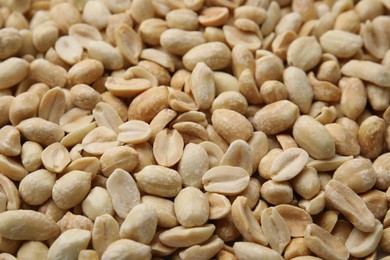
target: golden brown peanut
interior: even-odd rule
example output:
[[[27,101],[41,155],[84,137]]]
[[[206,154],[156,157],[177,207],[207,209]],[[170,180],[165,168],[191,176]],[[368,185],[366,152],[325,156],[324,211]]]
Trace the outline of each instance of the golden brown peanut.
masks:
[[[234,111],[227,109],[216,109],[212,115],[212,122],[215,129],[220,135],[230,143],[235,140],[240,139],[247,140],[252,136],[253,132],[253,128],[249,121],[245,117],[238,113]]]
[[[321,81],[316,79],[313,72],[310,72],[308,76],[309,80],[312,85],[314,97],[315,101],[316,100],[327,102],[332,102],[332,101],[336,102],[339,101],[341,96],[342,90],[335,85],[329,82],[325,81]]]
[[[132,209],[126,217],[120,228],[120,237],[123,239],[129,239],[146,244],[149,244],[152,240],[155,234],[158,220],[157,212],[152,206],[142,203],[132,208]]]
[[[160,234],[160,239],[162,243],[168,246],[173,247],[188,247],[205,242],[207,240],[210,238],[215,230],[215,226],[212,224],[208,224],[198,227],[187,228],[180,226],[175,227],[165,231]]]
[[[369,160],[361,158],[357,158],[348,161],[339,166],[334,173],[333,178],[339,181],[347,186],[357,193],[362,193],[368,191],[375,185],[376,181],[376,173],[371,162]]]
[[[289,99],[299,107],[300,111],[304,113],[308,113],[310,109],[314,94],[313,90],[308,79],[303,70],[298,67],[293,67],[291,66],[284,71],[283,74],[284,83],[286,87]]]
[[[313,252],[319,256],[326,259],[349,259],[349,252],[341,242],[336,239],[334,239],[332,235],[327,231],[323,229],[315,224],[311,224],[307,226],[305,234],[305,242],[308,248]]]
[[[214,192],[226,195],[233,195],[237,194],[241,192],[248,186],[249,182],[249,173],[241,167],[231,166],[218,166],[212,168],[205,173],[202,178],[202,182],[206,191],[210,192]]]
[[[291,185],[287,182],[276,182],[272,180],[271,180],[264,182],[261,188],[261,195],[263,199],[272,204],[276,205],[283,204],[287,204],[291,202],[293,198],[293,193]]]
[[[382,250],[386,252],[389,252],[390,251],[389,244],[389,232],[390,234],[389,230],[390,230],[389,228],[387,228],[383,230],[383,233],[382,238],[379,245]],[[389,257],[384,257],[386,258],[382,258],[385,259]]]
[[[179,223],[183,226],[187,228],[198,226],[201,226],[206,223],[209,217],[209,203],[207,198],[205,194],[200,190],[196,188],[192,187],[186,187],[179,192],[175,198],[174,202],[174,206],[175,214]]]
[[[328,232],[332,232],[332,231],[336,224],[338,220],[338,218],[339,212],[332,210],[327,210],[317,215],[315,219],[315,223],[322,228],[328,231]]]
[[[164,197],[172,197],[176,196],[181,189],[182,185],[182,180],[178,172],[172,169],[161,166],[154,165],[150,165],[145,167],[139,172],[134,175],[135,178],[140,189],[149,194]]]
[[[165,129],[159,132],[156,136],[153,146],[153,153],[155,157],[158,164],[162,166],[169,167],[173,166],[175,164],[179,161],[183,154],[184,142],[182,137],[178,131],[174,129],[174,130]]]
[[[310,215],[304,210],[298,207],[290,205],[284,204],[280,204],[282,205],[277,205],[275,208],[279,213],[286,223],[289,229],[290,233],[292,237],[300,237],[304,236],[305,231],[306,227],[307,226],[312,223],[313,223],[313,221]]]
[[[41,241],[49,239],[54,237],[58,234],[60,230],[56,223],[48,216],[36,211],[30,210],[13,210],[0,213],[0,217],[1,221],[0,228],[2,236],[9,239],[18,240],[26,240]]]
[[[353,225],[347,221],[345,220],[338,220],[332,231],[332,235],[333,235],[340,241],[345,244],[345,242],[347,239],[353,228]]]
[[[373,159],[380,155],[382,151],[382,145],[384,141],[385,124],[383,119],[376,116],[372,116],[363,121],[364,122],[360,125],[358,138],[361,149],[361,155],[367,158]]]
[[[347,186],[338,181],[333,179],[327,185],[325,189],[325,194],[326,200],[328,205],[331,206],[339,211],[357,228],[365,232],[372,232],[375,228],[375,219],[374,215],[370,212],[368,208],[362,199],[351,189]]]
[[[178,171],[183,181],[183,186],[187,187],[188,186],[192,187],[201,188],[203,184],[202,183],[202,178],[203,176],[209,168],[209,160],[207,152],[199,145],[188,143],[185,147],[181,158],[178,165]],[[196,165],[196,167],[193,166]]]
[[[284,258],[275,251],[267,247],[260,245],[256,243],[248,242],[235,242],[233,247],[235,255],[237,255],[238,259],[271,259],[280,260]]]
[[[198,62],[203,62],[212,70],[218,70],[226,67],[230,64],[231,56],[231,52],[229,48],[225,44],[218,42],[209,42],[211,43],[206,43],[198,45],[187,52],[183,57],[183,63],[185,68],[192,71],[195,67]]]
[[[43,169],[29,173],[25,178],[23,178],[19,185],[19,193],[22,199],[27,203],[31,205],[40,205],[49,199],[52,195],[52,189],[56,180],[56,176],[55,174]]]
[[[96,218],[94,224],[92,232],[92,245],[94,250],[100,255],[104,254],[103,253],[109,245],[119,239],[119,226],[117,222],[111,215],[106,214]]]
[[[107,189],[112,199],[115,212],[122,218],[125,218],[132,208],[140,203],[140,194],[135,182],[131,175],[122,169],[116,169],[109,177],[107,181]]]
[[[14,97],[12,96],[8,96],[8,95],[6,96],[0,96],[0,126],[2,127],[8,123],[10,122],[9,115],[9,110],[10,106],[13,101]]]
[[[290,243],[287,246],[285,250],[284,255],[285,259],[292,259],[299,260],[301,256],[301,260],[314,260],[318,259],[314,257],[310,258],[310,251],[307,247],[305,243],[305,239],[302,237],[298,237],[296,238],[292,238]]]
[[[310,155],[316,159],[325,159],[330,158],[335,155],[335,143],[332,137],[323,125],[311,117],[305,115],[298,118],[295,122],[293,129],[293,134],[294,138],[299,146],[306,150]]]

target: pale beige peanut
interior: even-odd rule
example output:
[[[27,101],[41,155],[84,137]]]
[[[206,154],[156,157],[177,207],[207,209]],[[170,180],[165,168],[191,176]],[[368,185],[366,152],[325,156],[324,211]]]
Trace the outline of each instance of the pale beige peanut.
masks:
[[[191,187],[186,187],[179,192],[175,198],[174,203],[174,207],[175,213],[179,223],[183,226],[188,228],[189,227],[200,226],[206,223],[209,217],[209,204],[208,200],[206,196],[202,191],[197,188]]]
[[[331,157],[335,155],[335,144],[334,140],[326,128],[322,124],[318,122],[313,118],[305,115],[298,118],[295,122],[293,129],[293,134],[294,138],[299,146],[306,150],[310,155],[316,159],[326,159]]]
[[[260,191],[263,198],[265,200],[270,203],[275,205],[284,204],[290,203],[293,199],[293,191],[291,185],[287,182],[276,182],[272,180],[270,180],[263,183],[263,184]]]
[[[298,175],[291,180],[291,184],[293,188],[293,190],[305,199],[310,199],[317,195],[320,191],[321,187],[320,180],[318,176],[317,171],[315,168],[306,166]]]
[[[254,209],[257,204],[258,204],[260,193],[261,184],[257,179],[252,177],[250,180],[248,185],[246,189],[237,195],[238,196],[242,196],[247,198],[247,204],[250,209]],[[231,200],[234,200],[235,197],[232,197]]]
[[[105,87],[113,94],[116,96],[121,97],[132,97],[137,95],[150,88],[151,87],[151,83],[149,80],[141,78],[136,78],[126,79],[114,77],[108,77],[105,83]]]
[[[269,145],[267,137],[265,133],[261,131],[255,131],[252,136],[248,141],[248,143],[251,149],[253,157],[253,171],[255,171],[258,169],[261,159],[268,153]]]
[[[225,217],[230,213],[231,209],[231,204],[227,197],[218,193],[206,192],[206,194],[209,204],[210,208],[209,209],[209,219],[221,219]]]
[[[159,132],[165,128],[168,124],[170,122],[176,117],[177,113],[177,112],[171,109],[166,108],[166,109],[161,110],[152,120],[149,125],[151,129],[152,133],[152,135],[151,139],[154,140],[154,139]]]
[[[145,79],[149,81],[151,86],[154,87],[158,85],[158,80],[156,76],[145,68],[137,65],[138,66],[129,67],[131,68],[127,69],[125,73],[123,74],[123,78],[127,80],[134,79]],[[153,63],[153,61],[147,61],[145,62]],[[161,66],[157,64],[155,64],[158,66]],[[164,69],[166,68],[161,68]]]
[[[82,56],[83,48],[81,44],[74,37],[70,36],[62,36],[56,41],[55,45],[55,49],[58,54],[62,60],[71,65],[72,65],[80,61]]]
[[[297,67],[290,66],[290,67],[286,69],[283,73],[284,84],[285,84],[289,98],[289,99],[299,107],[301,112],[305,113],[309,112],[314,95],[313,89],[310,84],[309,80],[304,72],[301,68]]]
[[[184,148],[183,153],[178,165],[178,173],[180,174],[183,181],[183,186],[187,187],[188,186],[192,187],[201,188],[203,184],[202,183],[202,177],[206,172],[209,168],[209,160],[207,152],[199,145],[194,144],[189,142]],[[193,166],[196,165],[196,167]]]
[[[229,48],[223,43],[217,42],[210,42],[208,43],[201,44],[193,48],[186,53],[183,57],[183,63],[185,67],[189,70],[193,70],[198,62],[204,62],[210,69],[214,70],[218,70],[227,67],[230,63],[231,56],[231,52]]]
[[[386,193],[379,190],[374,189],[361,195],[361,197],[369,209],[374,215],[376,219],[381,219],[385,216],[388,209],[386,195]]]
[[[197,13],[191,10],[185,9],[181,9],[177,10],[173,10],[169,12],[168,13],[166,17],[167,24],[169,28],[176,28],[190,31],[194,31],[197,30],[198,26],[198,17]]]
[[[271,167],[270,174],[272,180],[277,181],[284,181],[289,180],[293,178],[301,172],[307,163],[309,159],[308,153],[304,150],[300,148],[289,148],[277,156],[273,162]]]
[[[333,178],[339,181],[347,186],[357,193],[362,193],[368,191],[375,185],[376,181],[376,173],[371,162],[364,158],[357,158],[348,161],[339,166],[334,173]]]
[[[50,145],[43,150],[41,156],[42,162],[46,169],[50,170],[52,172],[57,173],[61,173],[70,162],[71,160],[69,153],[65,146],[64,146],[60,143],[57,142]]]
[[[112,130],[109,128],[102,126],[103,127],[98,127],[89,132],[82,140],[82,145],[84,150],[89,153],[95,155],[102,155],[108,150],[117,146],[119,146],[119,142],[117,139],[117,133]]]
[[[305,239],[302,237],[298,237],[296,238],[292,238],[291,242],[289,244],[286,248],[284,254],[285,259],[293,259],[298,260],[296,259],[307,260],[317,260],[318,258],[313,256],[309,256],[311,252],[306,246],[305,243]]]
[[[99,1],[100,2],[92,3],[85,3],[83,10],[82,17],[85,22],[95,27],[100,30],[106,27],[108,22],[108,19],[110,15],[110,11],[104,3]]]
[[[78,256],[78,259],[83,260],[98,260],[99,258],[99,257],[96,251],[94,250],[88,249],[84,249],[82,250],[81,250]]]
[[[176,29],[172,28],[174,29],[169,29],[165,31],[161,34],[160,41],[161,46],[165,49],[174,54],[180,55],[184,55],[186,53],[191,49],[197,46],[205,43],[205,39],[202,33],[195,31],[188,31],[180,29]]]
[[[373,159],[380,155],[382,151],[382,145],[384,141],[385,123],[383,119],[376,116],[371,116],[364,120],[361,124],[359,130],[358,138],[361,149],[361,155],[367,158],[371,158]]]
[[[13,210],[0,213],[0,217],[1,221],[0,228],[2,236],[9,239],[18,240],[26,240],[41,241],[53,238],[58,234],[60,230],[56,223],[48,216],[47,216],[42,213],[31,210]]]
[[[171,108],[178,112],[184,112],[193,111],[198,109],[198,106],[190,95],[184,92],[170,88],[168,88],[169,93],[168,97],[169,101],[169,104]]]
[[[90,190],[91,184],[91,173],[76,170],[66,174],[56,181],[53,187],[52,194],[53,199],[58,206],[63,209],[68,209],[73,207],[79,204],[83,200]]]
[[[134,20],[136,22],[139,24],[143,21],[149,18],[152,18],[154,13],[152,1],[149,0],[145,1],[136,0],[132,2],[132,7],[131,5],[132,11],[131,16]]]
[[[348,32],[340,30],[330,30],[321,36],[320,41],[322,48],[327,52],[331,53],[340,58],[347,58],[353,56],[363,45],[363,39],[358,35]]]
[[[269,259],[280,260],[284,258],[280,255],[280,254],[273,250],[267,247],[251,242],[235,242],[233,248],[234,248],[234,252],[238,259]]]
[[[118,133],[119,131],[119,126],[124,123],[118,114],[115,109],[108,104],[103,102],[98,102],[92,111],[92,113],[99,127],[100,126],[104,126],[110,128],[116,132]]]
[[[338,218],[339,212],[332,210],[327,210],[322,212],[316,217],[315,221],[315,225],[316,224],[329,232],[333,232],[332,231],[336,224],[338,220]]]
[[[101,187],[96,187],[92,189],[91,190],[87,196],[83,201],[81,207],[82,205],[82,210],[85,215],[89,218],[93,220],[102,215],[107,214],[113,215],[114,213],[114,209],[112,203],[111,198],[107,190]]]
[[[279,143],[282,149],[285,150],[289,149],[290,148],[296,148],[298,147],[294,139],[291,135],[287,134],[278,134],[277,136],[276,134],[276,139]]]
[[[107,189],[112,199],[115,212],[122,218],[125,218],[132,208],[140,203],[140,194],[135,182],[131,175],[123,169],[116,169],[109,177],[107,181]]]
[[[248,104],[248,103],[244,95],[236,91],[225,91],[217,96],[213,102],[212,105],[211,110],[212,112],[217,109],[221,109],[224,108],[234,110],[242,114],[245,114],[247,110]]]
[[[316,79],[313,72],[310,72],[308,76],[309,80],[312,85],[314,97],[315,100],[330,102],[335,101],[335,102],[339,101],[341,96],[342,90],[335,85],[329,82],[325,81],[321,81]]]
[[[80,23],[81,21],[81,17],[80,13],[75,6],[69,3],[59,3],[51,8],[50,11],[50,17],[56,24],[63,34],[67,33],[70,26],[76,23]]]
[[[127,120],[127,108],[128,108],[123,101],[109,92],[105,92],[101,94],[102,100],[104,102],[108,104],[113,108],[114,108],[122,120],[125,121]]]
[[[215,233],[222,239],[227,242],[232,241],[240,237],[240,233],[238,229],[235,226],[233,222],[232,214],[230,211],[224,218],[217,220],[216,221],[216,229]]]
[[[142,41],[139,35],[128,25],[124,23],[122,23],[115,32],[115,40],[118,47],[120,51],[127,60],[132,64],[137,64],[142,51]]]
[[[78,257],[80,251],[87,248],[91,238],[91,234],[88,230],[74,229],[70,229],[61,234],[54,242],[50,247],[48,253],[47,257],[52,260],[62,258],[71,258]]]
[[[262,212],[261,221],[262,230],[272,249],[276,251],[281,254],[285,249],[285,248],[289,243],[291,239],[290,234],[289,228],[288,228],[287,224],[279,213],[277,209],[272,207],[266,209]]]
[[[199,108],[204,109],[210,108],[215,97],[215,88],[214,81],[213,72],[204,62],[199,62],[195,66],[191,75],[191,91],[194,97],[195,101],[199,107]]]
[[[66,106],[66,98],[65,94],[60,87],[56,87],[47,91],[43,96],[40,103],[39,107],[38,116],[44,119],[57,124],[59,123],[60,119],[65,112]]]
[[[145,91],[133,99],[128,109],[128,117],[130,121],[132,119],[144,121],[148,123],[162,110],[169,107],[168,100],[168,92],[167,87],[154,87]]]
[[[48,20],[48,21],[43,22],[36,26],[32,29],[32,43],[36,50],[43,52],[45,52],[52,47],[54,47],[55,43],[57,40],[59,36],[59,30],[55,23],[51,22],[53,21]]]
[[[117,222],[111,215],[105,214],[106,215],[98,216],[95,220],[92,232],[92,245],[94,250],[101,256],[108,246],[112,243],[119,239],[119,226]]]
[[[182,180],[179,174],[176,170],[156,165],[148,165],[139,172],[134,175],[138,185],[141,190],[151,195],[155,195],[163,197],[172,197],[176,196],[181,189],[182,185]]]
[[[29,173],[25,178],[23,178],[19,185],[19,193],[22,199],[27,203],[31,205],[41,205],[51,197],[52,189],[56,180],[56,176],[55,174],[43,169]]]
[[[232,110],[226,109],[216,109],[212,115],[212,122],[215,129],[223,138],[229,142],[233,142],[235,140],[240,139],[247,140],[252,136],[253,132],[253,128],[249,121],[245,117],[238,113]],[[235,122],[234,124],[231,122]]]
[[[159,44],[162,33],[168,29],[167,23],[165,20],[158,18],[152,18],[145,20],[140,24],[139,28],[139,32],[142,39],[142,40],[148,44],[153,45],[157,45]]]
[[[60,228],[62,233],[70,229],[79,229],[91,231],[93,227],[93,222],[88,218],[82,215],[77,215],[70,212],[66,212],[66,214],[56,223],[58,224]]]
[[[182,259],[189,259],[195,255],[200,256],[198,257],[206,259],[213,256],[222,249],[224,245],[224,241],[217,236],[215,235],[208,240],[202,244],[200,245],[195,245],[180,252],[179,255]]]
[[[240,6],[234,9],[234,18],[237,19],[242,18],[246,18],[252,20],[258,24],[261,24],[266,18],[266,13],[263,7],[259,6],[242,5],[244,6]]]
[[[204,9],[198,19],[199,19],[200,24],[204,26],[220,26],[226,23],[227,20],[229,16],[229,10],[225,7],[209,7],[211,8]]]
[[[171,72],[174,72],[175,68],[175,64],[172,58],[166,53],[162,51],[155,49],[150,48],[148,49],[143,49],[140,55],[140,59],[148,60],[156,63],[167,69]]]
[[[319,66],[318,71],[316,75],[318,80],[324,81],[328,81],[331,83],[336,84],[341,77],[341,70],[340,66],[338,62],[333,60],[329,60],[324,62]]]
[[[315,168],[318,171],[329,171],[336,170],[339,166],[345,162],[350,160],[353,159],[353,156],[345,156],[335,155],[329,159],[313,160],[309,161],[307,165],[307,166]]]
[[[0,89],[6,89],[19,83],[26,77],[29,71],[29,66],[28,62],[22,59],[12,57],[0,63],[0,68],[3,73],[1,74],[0,79]]]
[[[177,248],[170,247],[165,245],[162,243],[161,242],[159,237],[160,235],[163,231],[157,231],[151,243],[150,244],[152,250],[152,254],[156,256],[162,257],[170,255],[174,253],[177,249]]]
[[[9,95],[5,95],[7,96],[0,96],[0,125],[1,127],[5,125],[10,122],[9,115],[9,109],[11,104],[12,104],[14,97]]]
[[[68,74],[68,79],[70,84],[91,84],[101,77],[103,75],[104,69],[103,65],[100,61],[93,59],[83,59],[75,64],[69,69]]]
[[[387,92],[389,91],[388,89],[383,87],[379,87],[373,84],[368,84],[367,87],[367,94],[368,100],[375,111],[379,111],[384,110],[389,106],[390,102],[390,97]],[[383,116],[384,118],[385,120],[385,116]]]
[[[321,190],[316,196],[309,200],[303,199],[299,200],[298,202],[298,206],[303,209],[308,213],[311,215],[315,215],[320,213],[320,212],[324,210],[326,205],[325,192]]]
[[[158,218],[156,210],[151,206],[147,204],[142,203],[132,208],[128,215],[126,217],[120,228],[120,237],[123,239],[130,239],[140,243],[149,244],[152,240],[156,232]]]
[[[21,121],[37,116],[38,112],[39,102],[40,102],[39,98],[36,94],[32,94],[25,92],[15,97],[10,105],[9,110],[9,118],[12,124],[15,125],[19,124]]]
[[[258,168],[259,175],[263,178],[267,180],[271,180],[270,172],[272,165],[273,162],[278,155],[283,152],[283,150],[278,148],[277,148],[267,151],[267,152],[262,158],[259,163]],[[268,148],[270,148],[269,145],[270,147],[269,142],[268,144]],[[268,138],[267,141],[268,142]]]
[[[390,251],[389,246],[388,240],[389,236],[389,230],[390,230],[389,228],[385,228],[383,231],[382,238],[379,245],[382,250],[386,252],[389,252]],[[388,258],[390,257],[386,257],[384,259]]]
[[[77,40],[83,47],[83,48],[87,48],[88,44],[93,41],[95,41],[102,40],[102,36],[98,29],[88,24],[82,23],[76,23],[78,24],[74,24],[69,27],[68,35],[71,36]]]
[[[347,76],[354,77],[371,82],[379,86],[386,87],[390,87],[390,73],[386,70],[384,66],[370,61],[351,60],[345,64],[341,69],[342,73]]]
[[[386,25],[378,19],[374,19],[373,21],[367,21],[362,28],[362,34],[364,45],[367,51],[375,57],[379,59],[383,59],[389,47],[389,41],[387,37],[387,32]]]
[[[44,243],[37,241],[30,241],[23,243],[23,244],[19,249],[17,252],[17,259],[25,260],[29,259],[36,260],[44,258],[47,258],[48,248]]]
[[[368,208],[362,199],[351,189],[347,186],[338,181],[333,179],[327,185],[325,189],[325,195],[328,206],[329,205],[341,212],[356,228],[365,232],[372,232],[375,228],[375,219],[374,215],[370,212]]]
[[[300,237],[304,236],[305,230],[307,225],[313,223],[312,217],[304,210],[296,206],[284,204],[280,204],[282,205],[277,205],[275,208],[284,220],[286,223],[289,229],[289,231],[292,237]]]
[[[168,70],[163,67],[160,65],[152,61],[145,60],[138,62],[138,66],[139,66],[145,69],[145,70],[149,72],[157,78],[158,84],[163,85],[167,85],[169,84],[171,80],[171,76]]]
[[[287,54],[287,60],[289,65],[295,66],[305,71],[309,70],[316,66],[319,62],[321,58],[322,50],[320,45],[316,39],[312,36],[304,36],[298,38],[292,42],[288,49]]]
[[[80,144],[86,135],[97,127],[96,121],[85,126],[82,126],[69,133],[61,140],[61,144],[62,144],[66,147],[73,147],[77,145],[78,144],[79,144],[81,148],[83,146]],[[71,156],[72,160],[73,159],[75,158]]]
[[[244,169],[250,174],[252,174],[253,170],[253,156],[252,151],[248,143],[242,140],[236,140],[232,142],[222,158],[221,157],[220,165],[236,166]]]
[[[13,56],[17,54],[17,53],[22,47],[23,41],[22,43],[22,38],[19,32],[14,28],[4,28],[0,30],[0,38],[2,38],[1,47],[0,58],[3,60]]]
[[[333,123],[331,124],[324,125],[335,140],[336,150],[337,153],[341,155],[352,155],[357,156],[360,152],[360,146],[356,137],[351,133],[344,127],[342,125],[335,123]]]
[[[283,76],[284,65],[281,59],[275,55],[269,53],[265,53],[265,55],[261,57],[259,57],[256,61],[256,69],[254,74],[258,86],[260,86],[265,82],[269,80],[281,80]]]
[[[68,132],[73,132],[81,128],[86,126],[92,122],[93,118],[89,111],[83,109],[77,108],[73,108],[69,110],[59,119],[59,124],[64,131],[70,133]]]
[[[131,147],[123,146],[119,146],[108,150],[100,157],[100,168],[103,174],[108,177],[117,169],[120,168],[130,173],[137,165],[139,158],[137,151]]]
[[[380,189],[386,189],[388,186],[390,182],[390,178],[389,177],[386,173],[387,173],[390,166],[390,164],[388,160],[390,157],[390,153],[385,153],[381,155],[374,161],[373,166],[374,170],[376,174],[376,181],[375,185]]]
[[[150,205],[152,207],[156,210],[158,220],[157,225],[164,228],[170,228],[174,227],[178,225],[178,221],[174,210],[174,204],[171,200],[162,198],[156,196],[146,195],[141,198],[141,202],[144,204]]]
[[[210,192],[214,192],[226,195],[233,195],[237,194],[241,192],[248,186],[249,182],[249,173],[245,170],[240,167],[232,166],[218,166],[212,168],[205,173],[202,178],[202,182],[206,191]]]
[[[236,27],[228,25],[224,25],[223,27],[223,31],[227,42],[231,48],[233,48],[237,45],[241,44],[248,48],[250,51],[254,51],[260,48],[262,44],[260,40],[256,34],[248,32],[245,32],[241,30]],[[259,28],[256,29],[259,30]]]
[[[206,129],[200,124],[192,122],[180,122],[173,124],[171,127],[178,131],[183,138],[185,144],[192,143],[201,143],[201,142],[209,140],[208,133]]]
[[[100,92],[99,94],[96,90],[89,86],[85,84],[77,84],[70,89],[70,99],[72,100],[72,104],[77,107],[82,109],[91,110],[95,107],[97,103],[101,101]]]
[[[307,226],[305,234],[305,241],[308,248],[313,252],[319,256],[326,259],[328,258],[347,259],[349,258],[349,252],[341,242],[336,239],[327,231],[323,229],[315,224],[311,224]]]
[[[3,174],[0,174],[0,185],[3,192],[3,194],[6,196],[2,196],[2,201],[3,199],[2,205],[3,209],[12,210],[17,210],[19,209],[21,204],[20,195],[17,188],[13,182]]]
[[[249,104],[257,104],[262,103],[263,100],[261,95],[260,94],[256,84],[254,76],[250,69],[244,69],[240,74],[238,83],[240,92],[247,100]]]
[[[113,70],[122,68],[123,66],[123,58],[120,53],[119,50],[107,43],[102,41],[93,41],[95,42],[90,42],[87,47],[88,54],[89,54],[91,58],[95,59],[101,62],[107,70],[108,69]]]
[[[9,125],[2,127],[0,130],[0,138],[1,136],[0,145],[0,153],[6,156],[16,156],[20,154],[21,152],[21,147],[20,134],[18,130],[14,127]]]
[[[54,86],[64,87],[67,82],[67,73],[65,69],[46,60],[42,59],[35,59],[30,65],[30,72],[32,79],[36,80],[37,82],[41,82],[46,84],[50,87],[56,87]]]
[[[174,129],[175,130],[164,129],[157,134],[153,146],[153,153],[159,165],[163,166],[170,167],[177,163],[183,155],[184,142],[182,137],[178,131]]]
[[[364,110],[367,103],[367,92],[365,87],[362,81],[357,78],[349,78],[346,82],[346,86],[342,89],[342,93],[340,102],[340,106],[341,112],[351,119],[355,120]]]
[[[18,181],[22,180],[27,174],[28,173],[26,169],[22,166],[23,165],[13,158],[8,157],[3,155],[4,154],[0,154],[0,170],[2,174],[13,180]]]
[[[215,230],[215,226],[212,224],[208,224],[201,226],[197,227],[187,228],[180,226],[174,227],[165,231],[160,234],[160,239],[162,243],[168,246],[173,247],[188,247],[205,242],[207,240],[211,237]]]

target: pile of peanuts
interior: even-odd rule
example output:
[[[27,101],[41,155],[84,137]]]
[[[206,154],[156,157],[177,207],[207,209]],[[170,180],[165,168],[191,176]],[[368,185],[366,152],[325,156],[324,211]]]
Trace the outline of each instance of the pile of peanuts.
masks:
[[[0,260],[162,260],[241,260],[390,259],[390,201],[390,0],[43,0],[0,0]]]

